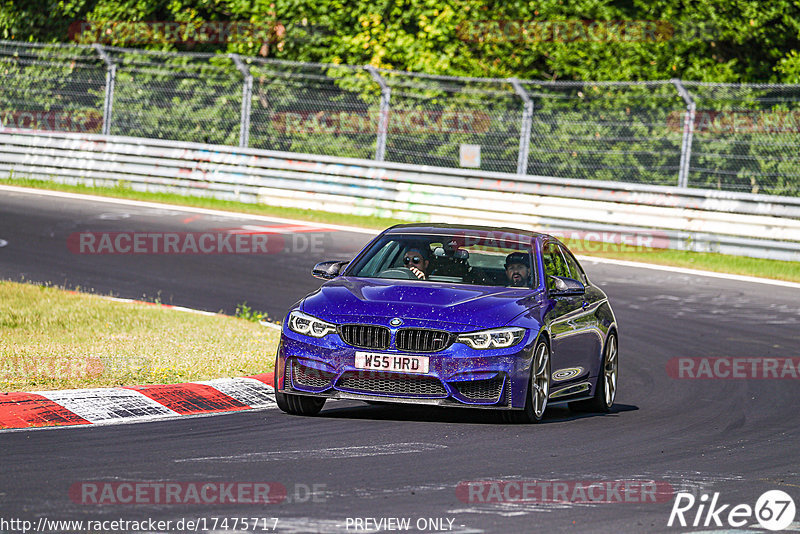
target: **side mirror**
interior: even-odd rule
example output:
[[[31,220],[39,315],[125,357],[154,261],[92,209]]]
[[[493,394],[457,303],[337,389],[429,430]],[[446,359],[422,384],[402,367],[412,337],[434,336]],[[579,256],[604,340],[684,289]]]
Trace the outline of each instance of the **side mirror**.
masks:
[[[577,280],[571,278],[558,276],[549,276],[554,281],[555,289],[550,291],[550,296],[564,296],[583,295],[585,292],[585,287],[583,283]]]
[[[337,277],[349,263],[349,261],[326,261],[316,264],[312,270],[312,275],[313,277],[325,280],[330,280]]]

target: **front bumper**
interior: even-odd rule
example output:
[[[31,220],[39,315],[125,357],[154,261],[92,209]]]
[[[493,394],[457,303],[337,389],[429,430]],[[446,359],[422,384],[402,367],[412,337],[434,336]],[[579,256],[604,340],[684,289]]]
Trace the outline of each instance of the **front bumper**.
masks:
[[[411,353],[390,349],[383,350],[361,349],[347,344],[336,334],[330,334],[322,338],[312,338],[284,331],[278,350],[275,373],[277,390],[286,393],[342,399],[462,407],[505,409],[520,409],[524,407],[530,373],[530,360],[533,340],[527,338],[517,345],[506,349],[477,350],[460,343],[455,343],[443,351],[428,353],[417,352]],[[428,357],[429,371],[423,374],[357,369],[355,365],[355,352],[366,350],[400,357],[410,355]]]

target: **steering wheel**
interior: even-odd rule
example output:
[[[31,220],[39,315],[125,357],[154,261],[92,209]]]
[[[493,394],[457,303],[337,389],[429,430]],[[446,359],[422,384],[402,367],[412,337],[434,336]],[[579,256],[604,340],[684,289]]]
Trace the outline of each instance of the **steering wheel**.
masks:
[[[376,277],[382,278],[403,279],[407,279],[418,280],[417,276],[407,267],[394,267],[385,270],[379,273]]]

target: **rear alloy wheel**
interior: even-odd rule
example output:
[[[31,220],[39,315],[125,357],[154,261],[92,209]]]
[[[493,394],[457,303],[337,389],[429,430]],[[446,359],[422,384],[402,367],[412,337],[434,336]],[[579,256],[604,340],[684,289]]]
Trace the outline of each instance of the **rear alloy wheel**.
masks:
[[[541,339],[537,343],[531,365],[531,375],[526,397],[525,408],[520,411],[508,411],[503,413],[505,422],[516,423],[536,423],[542,420],[546,410],[550,389],[551,367],[549,346],[545,340]]]
[[[570,409],[578,411],[586,411],[604,413],[608,413],[613,405],[615,399],[617,388],[619,369],[618,346],[616,333],[612,332],[607,338],[601,373],[598,377],[594,396],[590,399],[583,401],[574,402],[569,404]]]
[[[290,414],[295,415],[312,416],[318,414],[324,406],[326,399],[318,397],[313,397],[282,393],[276,390],[275,396],[278,407],[283,411]]]

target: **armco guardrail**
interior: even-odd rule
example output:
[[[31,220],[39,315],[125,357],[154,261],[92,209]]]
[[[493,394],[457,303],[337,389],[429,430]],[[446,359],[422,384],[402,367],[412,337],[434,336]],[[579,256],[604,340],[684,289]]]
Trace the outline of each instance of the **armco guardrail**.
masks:
[[[656,236],[653,246],[800,261],[800,198],[533,176],[400,164],[224,146],[126,137],[56,133],[0,130],[0,173],[58,182],[113,186],[123,183],[136,190],[170,192],[274,205],[426,221],[447,221],[532,228],[559,234],[580,230],[582,238],[617,243],[622,235]]]

